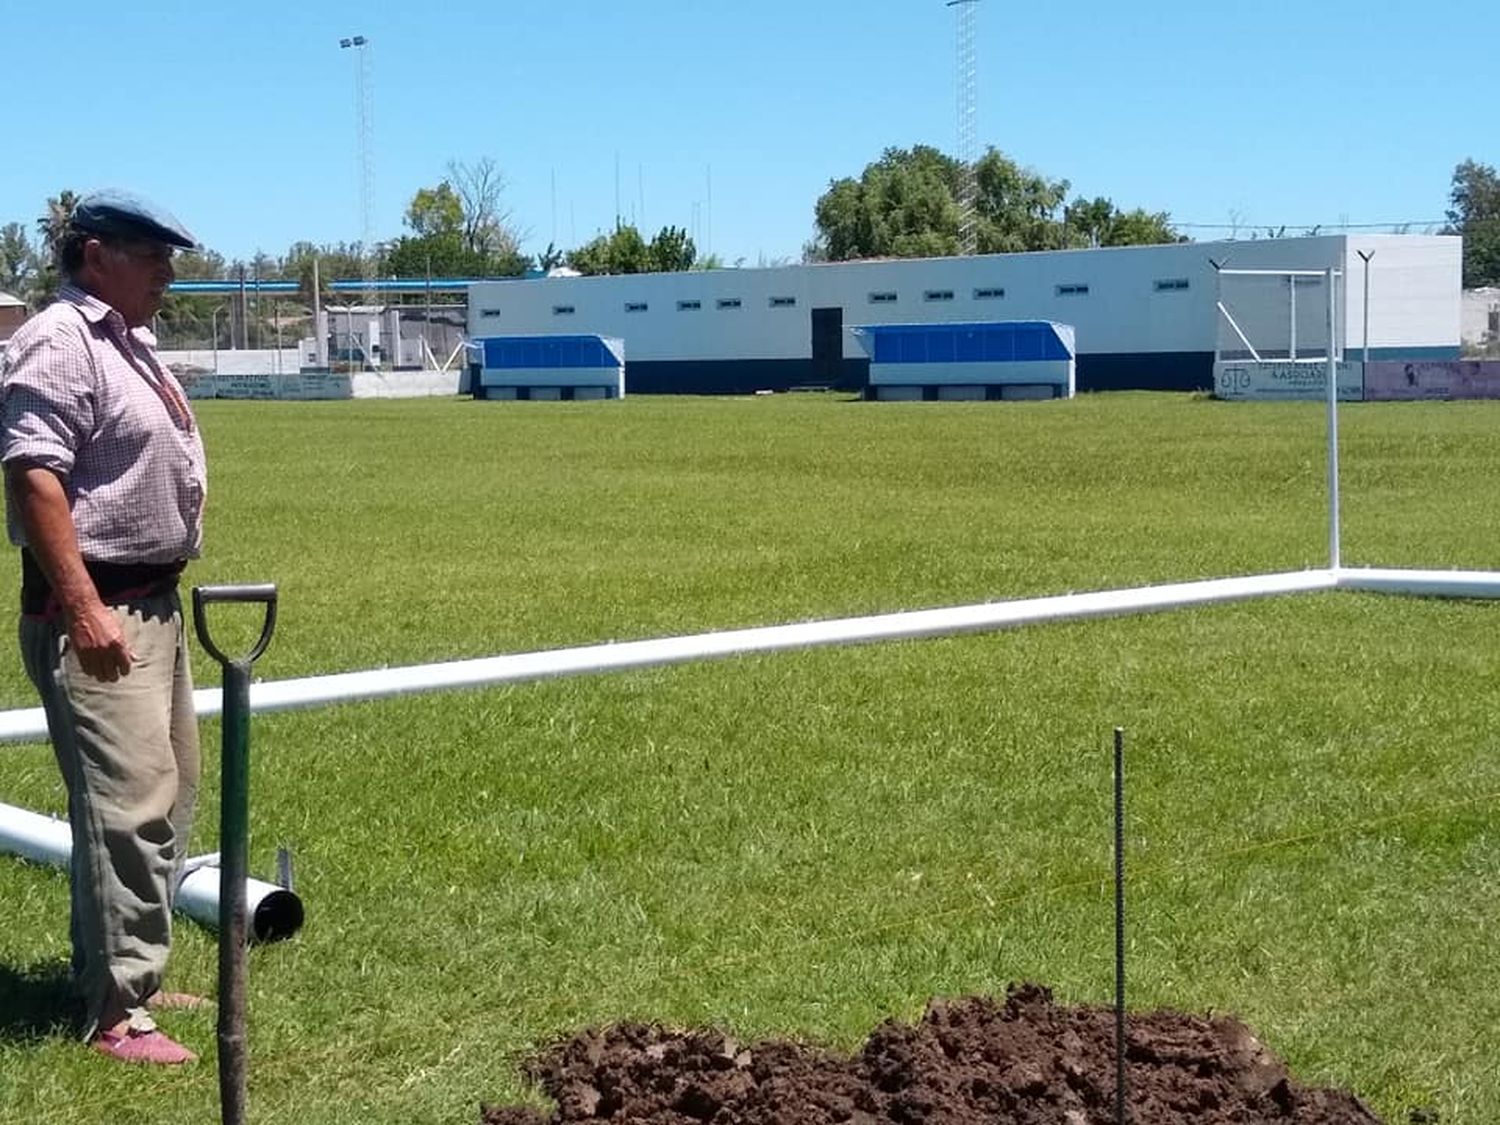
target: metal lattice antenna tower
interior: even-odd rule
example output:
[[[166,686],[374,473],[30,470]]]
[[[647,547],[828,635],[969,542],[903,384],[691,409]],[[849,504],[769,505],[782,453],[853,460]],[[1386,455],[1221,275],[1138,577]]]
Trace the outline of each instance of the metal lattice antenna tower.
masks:
[[[947,0],[946,6],[955,9],[957,29],[956,38],[956,67],[955,71],[958,157],[961,167],[959,198],[960,220],[960,254],[971,255],[977,252],[977,235],[975,217],[977,186],[975,175],[976,151],[976,79],[975,10],[979,0]]]
[[[375,271],[373,216],[373,97],[370,56],[371,44],[366,36],[356,35],[340,40],[340,48],[356,50],[357,55],[356,78],[357,159],[362,275],[366,287],[361,299],[367,307],[375,303],[374,285]]]

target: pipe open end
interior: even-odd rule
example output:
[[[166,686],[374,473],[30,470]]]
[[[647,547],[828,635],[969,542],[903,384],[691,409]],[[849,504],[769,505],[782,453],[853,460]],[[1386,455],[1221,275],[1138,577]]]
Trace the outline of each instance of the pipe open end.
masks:
[[[251,939],[258,942],[272,942],[291,937],[299,931],[304,921],[304,907],[299,897],[290,890],[278,888],[264,895],[255,906],[249,920]]]

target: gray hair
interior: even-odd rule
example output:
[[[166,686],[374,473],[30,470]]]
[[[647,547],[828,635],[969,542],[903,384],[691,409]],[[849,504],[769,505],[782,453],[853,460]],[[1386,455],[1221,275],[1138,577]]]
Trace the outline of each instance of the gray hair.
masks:
[[[99,238],[99,235],[75,228],[70,225],[66,228],[56,244],[55,256],[60,272],[71,279],[84,264],[84,248],[87,240]]]

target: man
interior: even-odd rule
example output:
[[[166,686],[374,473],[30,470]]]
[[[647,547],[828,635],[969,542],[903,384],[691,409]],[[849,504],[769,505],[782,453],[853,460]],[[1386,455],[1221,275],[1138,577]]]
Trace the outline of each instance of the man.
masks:
[[[56,301],[14,334],[0,362],[0,460],[4,463],[8,533],[22,553],[21,650],[28,674],[42,697],[56,759],[66,784],[72,833],[71,910],[74,980],[84,1004],[84,1039],[117,1060],[168,1064],[196,1058],[157,1027],[146,1009],[196,1000],[159,991],[171,941],[171,912],[192,818],[201,764],[177,577],[188,559],[198,556],[206,485],[202,443],[183,389],[157,359],[149,325],[173,279],[173,249],[194,247],[194,238],[171,216],[127,192],[89,194],[78,203],[57,250],[64,283]]]

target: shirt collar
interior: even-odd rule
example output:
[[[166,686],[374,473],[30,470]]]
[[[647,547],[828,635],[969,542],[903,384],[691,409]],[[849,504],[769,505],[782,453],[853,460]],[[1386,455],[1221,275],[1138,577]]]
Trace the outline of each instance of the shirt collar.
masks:
[[[97,324],[112,316],[117,320],[122,319],[112,306],[71,282],[65,282],[59,288],[58,299],[72,303],[90,323]]]
[[[71,282],[65,282],[59,288],[58,299],[72,303],[91,325],[106,322],[111,329],[121,334],[130,335],[154,349],[158,341],[148,326],[141,325],[128,330],[123,318],[113,306]]]

